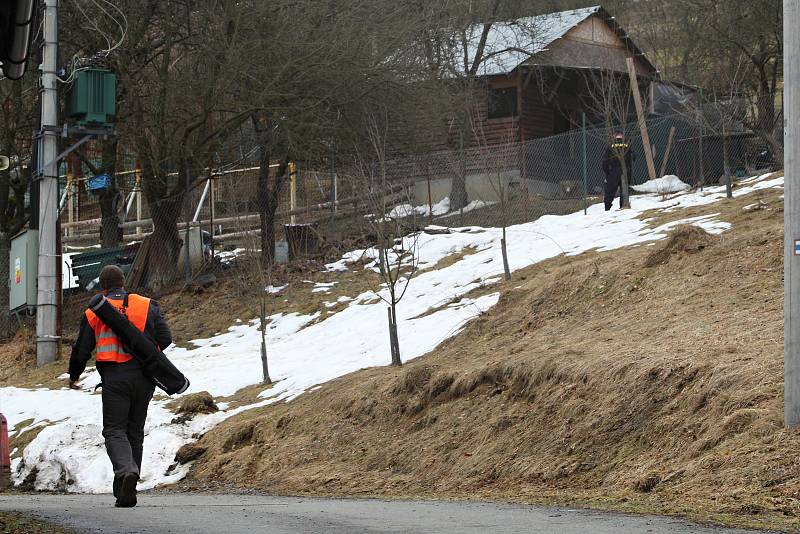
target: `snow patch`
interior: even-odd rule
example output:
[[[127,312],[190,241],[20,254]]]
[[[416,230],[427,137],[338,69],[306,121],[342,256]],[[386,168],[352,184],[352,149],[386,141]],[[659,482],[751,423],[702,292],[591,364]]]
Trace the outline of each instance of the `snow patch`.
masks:
[[[461,212],[466,213],[470,212],[474,210],[483,208],[498,204],[498,202],[492,202],[480,200],[474,200],[468,204],[461,210],[457,210],[447,214],[441,216],[440,218],[446,218],[461,214]]]
[[[642,193],[652,193],[663,194],[680,192],[690,190],[692,187],[680,180],[680,178],[674,175],[667,175],[667,176],[646,182],[643,184],[630,186],[633,190]]]
[[[280,286],[275,287],[277,286],[270,285],[265,288],[265,291],[270,294],[276,294],[280,293],[289,286],[287,285]]]

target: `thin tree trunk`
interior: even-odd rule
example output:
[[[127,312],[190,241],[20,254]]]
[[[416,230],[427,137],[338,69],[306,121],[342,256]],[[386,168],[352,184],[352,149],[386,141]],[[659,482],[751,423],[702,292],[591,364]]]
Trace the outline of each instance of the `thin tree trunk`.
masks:
[[[629,179],[628,174],[627,167],[623,162],[623,168],[621,180],[621,187],[622,205],[623,209],[630,208],[629,189]]]
[[[507,249],[507,235],[506,231],[507,227],[507,209],[506,188],[502,185],[502,181],[500,179],[499,184],[500,199],[501,205],[502,229],[501,250],[502,254],[505,278],[506,281],[512,281],[511,273],[509,265]]]
[[[151,215],[153,222],[153,232],[150,237],[151,243],[148,256],[147,269],[147,285],[152,289],[157,291],[167,286],[175,281],[177,277],[177,265],[183,243],[178,231],[177,224],[183,201],[183,192],[176,198],[152,203]]]
[[[502,229],[503,237],[501,240],[501,247],[503,262],[505,277],[505,281],[511,281],[512,278],[508,260],[507,248],[506,231],[505,227]]]
[[[119,218],[117,212],[116,205],[118,194],[115,177],[117,166],[117,141],[114,139],[102,141],[102,172],[108,174],[111,179],[110,187],[103,191],[99,197],[99,201],[101,213],[101,227],[100,231],[101,241],[102,248],[110,248],[117,247],[122,239],[122,230],[119,226]]]
[[[261,234],[261,255],[262,261],[265,266],[269,266],[273,264],[274,260],[275,238],[274,225],[274,215],[276,206],[272,206],[269,185],[270,167],[269,169],[270,155],[265,146],[262,146],[261,153],[261,158],[259,164],[259,172],[256,192]]]
[[[463,126],[459,134],[459,167],[458,172],[454,174],[451,187],[450,200],[450,211],[462,210],[467,204],[468,199],[466,189],[466,156],[465,152]]]
[[[402,366],[402,363],[400,355],[399,341],[396,314],[396,304],[393,296],[391,306],[387,309],[388,313],[391,355],[391,366]]]
[[[0,273],[5,273],[0,278],[0,339],[7,339],[16,331],[16,325],[9,311],[10,290],[9,283],[10,282],[8,274],[10,270],[9,258],[10,250],[10,237],[8,233],[4,232],[0,232]]]
[[[260,288],[261,307],[260,320],[261,346],[261,357],[263,381],[264,384],[271,384],[272,382],[269,374],[266,339],[266,315],[265,288]]]

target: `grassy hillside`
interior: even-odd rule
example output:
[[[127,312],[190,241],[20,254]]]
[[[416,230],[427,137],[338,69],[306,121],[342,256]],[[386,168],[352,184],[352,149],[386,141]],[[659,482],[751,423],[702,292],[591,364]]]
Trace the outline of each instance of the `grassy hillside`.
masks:
[[[288,403],[245,412],[221,424],[198,441],[191,456],[201,454],[183,488],[243,487],[278,493],[450,497],[574,503],[628,510],[664,512],[733,523],[798,528],[800,467],[796,461],[800,435],[782,428],[782,204],[779,191],[769,190],[694,211],[718,211],[734,228],[715,238],[695,228],[678,228],[670,239],[653,245],[551,260],[516,273],[514,281],[503,286],[500,304],[433,352],[398,369],[376,368],[348,375]],[[680,212],[680,217],[693,216],[692,209]]]

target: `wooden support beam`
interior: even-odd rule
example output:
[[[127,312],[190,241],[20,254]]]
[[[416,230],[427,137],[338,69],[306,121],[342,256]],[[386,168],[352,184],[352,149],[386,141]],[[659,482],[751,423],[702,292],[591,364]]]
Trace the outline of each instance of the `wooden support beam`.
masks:
[[[649,135],[647,128],[641,96],[633,58],[627,58],[627,64],[631,88],[637,113],[638,120],[647,164],[649,179],[652,180],[656,179],[656,172]]]
[[[659,177],[663,177],[665,174],[668,161],[670,155],[671,149],[676,131],[676,127],[671,127],[666,148],[662,161]]]

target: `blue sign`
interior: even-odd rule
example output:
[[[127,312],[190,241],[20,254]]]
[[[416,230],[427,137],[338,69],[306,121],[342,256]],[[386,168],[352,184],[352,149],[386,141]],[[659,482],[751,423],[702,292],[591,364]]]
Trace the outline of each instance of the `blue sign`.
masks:
[[[796,255],[800,255],[800,240],[795,240],[794,253]]]
[[[103,190],[108,189],[111,185],[111,176],[106,173],[97,175],[87,180],[86,185],[87,190],[93,193],[98,193]]]

